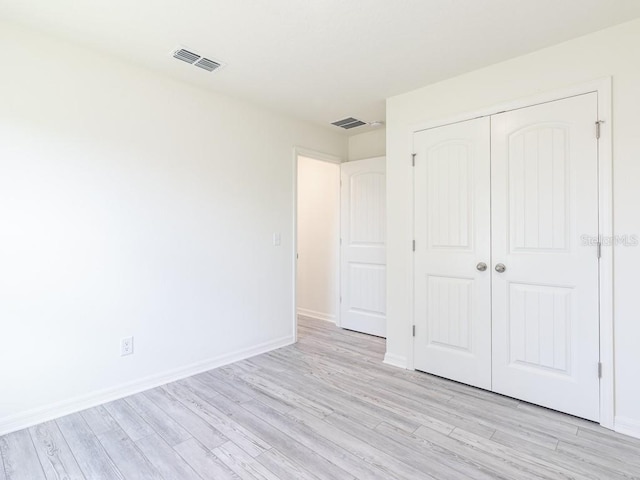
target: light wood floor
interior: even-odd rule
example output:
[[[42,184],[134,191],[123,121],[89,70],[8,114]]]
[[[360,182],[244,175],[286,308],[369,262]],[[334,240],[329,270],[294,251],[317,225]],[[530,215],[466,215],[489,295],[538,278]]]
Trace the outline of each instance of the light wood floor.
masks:
[[[383,365],[384,340],[338,329],[326,323],[301,318],[298,344],[118,401],[1,437],[0,480],[79,479],[294,479],[506,479],[588,479],[608,480],[640,478],[640,441],[612,433],[595,424],[421,373],[404,371]]]

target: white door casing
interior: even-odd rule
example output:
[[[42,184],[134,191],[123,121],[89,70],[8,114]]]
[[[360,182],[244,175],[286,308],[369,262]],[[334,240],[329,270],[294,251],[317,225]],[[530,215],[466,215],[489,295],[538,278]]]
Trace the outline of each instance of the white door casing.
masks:
[[[420,132],[414,134],[415,170],[415,193],[414,312],[415,324],[414,365],[417,369],[486,389],[491,389],[491,327],[490,214],[490,118],[480,118]],[[484,272],[481,263],[486,265]]]
[[[592,420],[599,420],[599,306],[597,246],[592,242],[584,242],[585,238],[595,239],[598,235],[598,151],[594,128],[597,118],[597,93],[592,93],[491,116],[492,187],[493,327],[493,391]],[[497,264],[506,265],[504,273],[494,271]]]
[[[386,335],[386,157],[379,157],[370,159],[348,162],[341,165],[341,326],[347,329],[384,337]]]

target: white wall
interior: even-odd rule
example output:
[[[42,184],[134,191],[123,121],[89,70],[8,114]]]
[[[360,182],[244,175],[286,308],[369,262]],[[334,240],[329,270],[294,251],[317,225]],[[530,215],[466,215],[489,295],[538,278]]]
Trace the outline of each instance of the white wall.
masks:
[[[384,156],[386,155],[386,128],[377,128],[377,129],[367,132],[349,137],[348,150],[348,161]]]
[[[340,215],[340,168],[338,164],[313,159],[301,156],[298,161],[298,229],[297,298],[298,314],[334,322],[336,321],[338,310]]]
[[[409,248],[412,228],[412,210],[409,132],[412,125],[486,107],[519,98],[613,75],[614,229],[617,235],[640,233],[640,132],[640,64],[638,60],[640,41],[640,20],[631,22],[495,65],[389,99],[387,105],[388,183],[388,359],[398,364],[406,362],[410,345],[411,305],[408,294],[411,284],[411,253]],[[619,247],[614,250],[615,311],[616,429],[640,437],[640,384],[638,377],[640,362],[638,343],[640,336],[640,296],[638,292],[638,269],[640,265],[640,247]]]
[[[0,30],[2,85],[0,95],[0,433],[214,366],[245,355],[293,341],[293,294],[294,144],[345,157],[348,143],[343,136],[253,106],[180,83],[89,50],[2,23]],[[135,335],[135,355],[119,357],[120,338]],[[276,248],[271,241],[274,231],[282,234],[282,245]]]

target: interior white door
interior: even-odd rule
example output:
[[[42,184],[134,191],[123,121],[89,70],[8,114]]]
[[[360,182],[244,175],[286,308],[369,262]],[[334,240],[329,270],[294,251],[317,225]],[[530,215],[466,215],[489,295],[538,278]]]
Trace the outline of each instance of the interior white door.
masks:
[[[414,137],[415,167],[415,193],[414,312],[415,324],[414,365],[417,369],[486,389],[491,389],[491,317],[490,222],[490,118],[480,118],[416,133]]]
[[[598,164],[595,125],[597,118],[597,94],[593,93],[495,115],[491,119],[493,256],[493,359],[492,370],[494,391],[592,420],[599,420],[599,323],[597,247],[591,242],[584,242],[584,237],[598,238]]]
[[[382,337],[386,335],[386,159],[381,157],[349,162],[341,164],[341,327]]]

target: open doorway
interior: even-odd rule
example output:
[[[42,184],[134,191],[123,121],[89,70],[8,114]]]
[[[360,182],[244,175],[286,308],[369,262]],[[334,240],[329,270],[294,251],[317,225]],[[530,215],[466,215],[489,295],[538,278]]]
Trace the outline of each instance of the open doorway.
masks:
[[[307,151],[303,152],[298,151],[296,157],[297,181],[297,200],[296,223],[297,227],[296,296],[296,317],[301,316],[317,320],[328,321],[340,326],[340,159]]]

